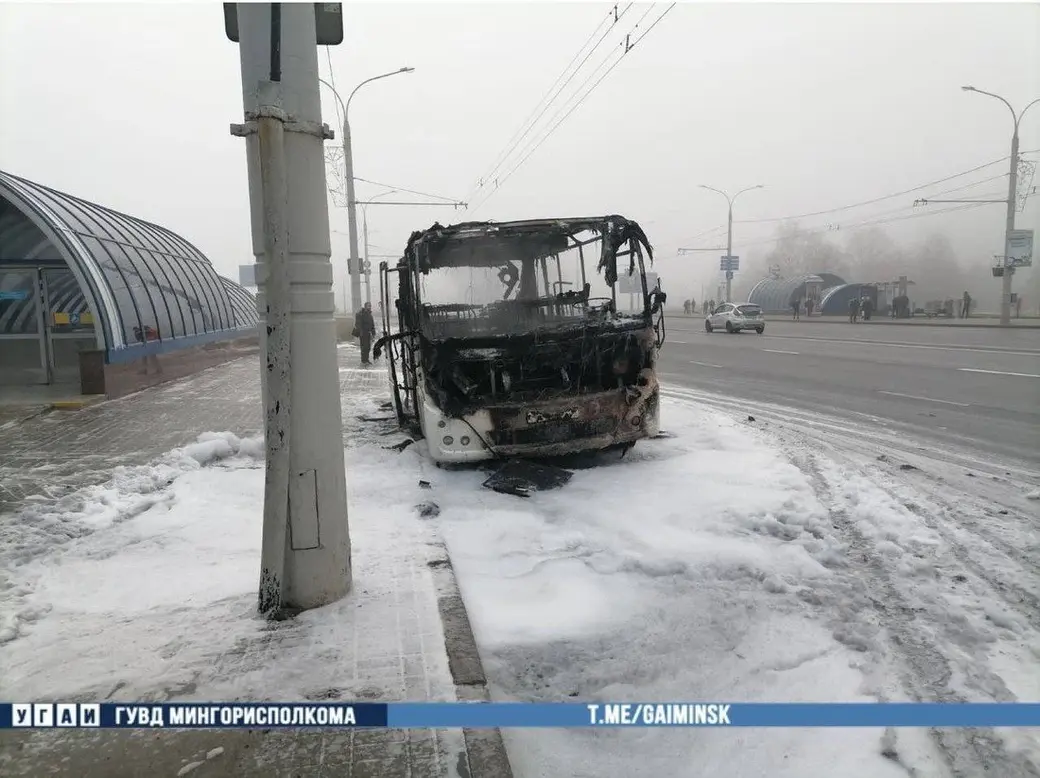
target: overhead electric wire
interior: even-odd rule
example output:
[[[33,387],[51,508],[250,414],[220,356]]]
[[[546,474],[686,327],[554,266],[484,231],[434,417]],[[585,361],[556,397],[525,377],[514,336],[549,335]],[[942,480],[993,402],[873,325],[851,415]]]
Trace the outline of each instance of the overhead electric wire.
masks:
[[[1003,173],[998,175],[966,184],[936,192],[922,199],[927,199],[963,191],[985,183],[1007,178],[1009,174]],[[720,225],[687,238],[684,242],[689,243],[718,231],[725,229],[725,225]],[[900,214],[912,206],[901,206],[898,208],[874,214],[868,218],[873,219],[894,214]],[[808,234],[818,234],[830,231],[838,231],[842,229],[852,229],[855,225],[844,228],[840,225],[828,225]],[[757,240],[750,243],[742,242],[741,245],[756,245],[769,241]],[[776,221],[796,220],[797,216],[790,216]],[[987,197],[991,194],[978,194],[979,197]],[[995,196],[1002,193],[991,193]],[[919,188],[927,188],[927,184]]]
[[[598,79],[579,98],[570,108],[533,146],[503,177],[499,179],[495,188],[471,209],[474,211],[483,206],[501,187],[554,132],[591,94],[598,86],[623,59],[664,17],[678,3],[672,2],[654,21],[634,42],[630,42],[626,39],[622,53]],[[632,29],[629,36],[634,32],[652,9],[648,9]],[[594,76],[597,71],[592,74],[573,94],[578,94],[584,85]],[[600,68],[610,59],[609,55],[601,64]]]
[[[834,229],[830,227],[812,230],[798,231],[797,236],[814,235],[837,231],[842,232],[849,232],[871,226],[877,226],[911,219],[931,217],[959,211],[977,209],[989,203],[970,203],[937,210],[906,214],[889,218],[876,218]],[[776,237],[745,242],[741,241],[740,245],[745,248],[779,242],[788,236],[774,236]]]
[[[577,74],[614,27],[633,5],[630,1],[618,15],[616,4],[585,41],[568,64],[549,88],[527,118],[501,150],[490,170],[479,178],[477,184],[470,193],[470,197],[478,192],[494,175],[508,159],[517,146],[530,132],[563,90]],[[611,24],[574,70],[553,94],[552,91],[570,70],[576,61],[607,20],[612,20]]]
[[[776,222],[829,214],[851,209],[880,202],[897,197],[913,193],[981,170],[1009,159],[1008,155],[1001,158],[973,168],[969,170],[908,189],[868,200],[838,207],[804,214],[746,220],[734,220],[734,223],[743,223],[741,224]]]
[[[329,68],[330,84],[337,99],[334,102],[337,119],[337,126],[343,126],[343,117],[340,116],[340,101],[338,93],[335,86],[335,80],[330,51],[330,46],[325,46],[328,64]]]
[[[385,187],[393,190],[436,199],[442,200],[453,203],[457,203],[462,202],[457,199],[410,189],[378,182],[355,176],[353,180],[377,186]]]

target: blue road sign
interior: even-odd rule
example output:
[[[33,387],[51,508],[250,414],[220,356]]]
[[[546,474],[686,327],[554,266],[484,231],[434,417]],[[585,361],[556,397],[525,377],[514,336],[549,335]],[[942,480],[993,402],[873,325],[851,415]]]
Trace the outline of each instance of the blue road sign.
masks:
[[[0,300],[24,300],[29,298],[29,292],[26,290],[9,290],[7,291],[0,291]]]

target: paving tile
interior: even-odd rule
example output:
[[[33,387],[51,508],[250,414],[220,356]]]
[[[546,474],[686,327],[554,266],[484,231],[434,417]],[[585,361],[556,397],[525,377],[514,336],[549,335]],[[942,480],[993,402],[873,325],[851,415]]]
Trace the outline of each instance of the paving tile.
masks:
[[[54,775],[81,778],[172,774],[219,743],[226,754],[199,766],[190,776],[208,776],[380,778],[437,778],[454,774],[461,746],[460,733],[394,730],[243,730],[146,732],[147,738],[129,730],[79,734],[77,731],[0,732],[0,773],[7,775]],[[196,375],[78,411],[55,411],[0,429],[0,531],[30,499],[54,499],[84,486],[107,481],[116,466],[143,464],[210,431],[229,431],[243,438],[262,433],[258,358],[254,356],[220,365]],[[355,642],[349,667],[314,668],[314,699],[439,701],[456,699],[448,671],[435,590],[425,559],[425,538],[386,538],[380,533],[359,531],[355,546]],[[315,635],[297,623],[282,621],[252,640],[240,642],[212,660],[215,674],[225,675],[264,664],[288,646],[313,640]],[[341,390],[349,396],[387,392],[387,379],[383,369],[357,369],[357,349],[339,348]],[[363,422],[344,413],[344,440],[353,446],[372,438],[356,434]]]

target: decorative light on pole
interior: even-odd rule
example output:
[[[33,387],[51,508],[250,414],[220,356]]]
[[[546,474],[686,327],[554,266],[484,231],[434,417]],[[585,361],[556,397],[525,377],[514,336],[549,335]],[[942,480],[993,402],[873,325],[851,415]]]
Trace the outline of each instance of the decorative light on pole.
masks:
[[[733,213],[733,203],[742,193],[753,190],[764,188],[764,185],[755,185],[739,191],[732,197],[722,190],[710,186],[700,185],[700,187],[720,194],[726,198],[728,205],[727,238],[726,257],[732,257],[732,235]],[[726,270],[726,302],[731,302],[731,287],[733,275],[733,269]]]
[[[352,91],[344,103],[337,90],[329,83],[320,79],[321,83],[332,90],[340,104],[343,115],[343,150],[347,197],[349,245],[349,273],[351,280],[351,309],[355,314],[361,307],[360,270],[358,252],[357,220],[350,127],[349,122],[349,107],[354,96],[363,86],[377,80],[404,73],[412,73],[416,69],[409,67],[402,68],[369,78],[359,83]]]
[[[1013,121],[1013,132],[1011,145],[1009,183],[1007,205],[1002,269],[1002,291],[1000,317],[1000,325],[1010,326],[1010,317],[1013,267],[1009,262],[1011,238],[1015,223],[1017,188],[1017,177],[1019,161],[1019,128],[1022,117],[1031,106],[1040,102],[1040,98],[1034,100],[1025,106],[1018,114],[1006,99],[996,94],[967,85],[961,87],[963,91],[973,92],[994,98],[1004,103],[1011,113]]]

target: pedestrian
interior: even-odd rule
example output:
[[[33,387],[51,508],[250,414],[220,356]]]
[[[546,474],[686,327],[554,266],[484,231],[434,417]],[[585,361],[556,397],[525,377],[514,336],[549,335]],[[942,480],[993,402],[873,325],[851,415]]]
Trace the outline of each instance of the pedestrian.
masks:
[[[708,308],[704,311],[705,315],[708,315],[714,312],[716,305],[715,300],[711,299],[708,303]]]
[[[791,305],[793,313],[793,320],[800,320],[801,301],[798,299],[794,299]]]
[[[970,310],[972,302],[972,299],[968,291],[964,291],[962,298],[962,318],[968,318],[970,314]]]
[[[863,318],[865,321],[869,321],[873,311],[873,302],[868,296],[862,299],[861,307],[863,314]]]
[[[860,299],[855,297],[850,300],[848,305],[849,311],[849,323],[857,323],[860,310]]]
[[[695,298],[691,298],[690,303],[691,310],[691,314],[696,314],[696,302]]]
[[[356,314],[354,328],[352,334],[359,339],[362,358],[362,365],[371,365],[369,357],[373,338],[376,332],[371,303],[365,303],[361,311]]]
[[[684,312],[685,316],[690,314],[690,302],[689,300],[685,300],[683,304]]]

